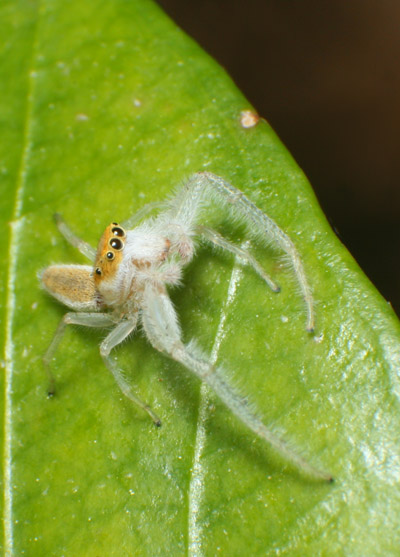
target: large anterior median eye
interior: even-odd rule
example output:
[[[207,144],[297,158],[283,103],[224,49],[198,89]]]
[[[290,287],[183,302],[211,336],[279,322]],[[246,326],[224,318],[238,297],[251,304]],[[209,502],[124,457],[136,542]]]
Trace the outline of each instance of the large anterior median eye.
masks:
[[[109,242],[109,244],[112,248],[116,250],[120,250],[123,249],[124,245],[122,241],[118,238],[112,238]]]

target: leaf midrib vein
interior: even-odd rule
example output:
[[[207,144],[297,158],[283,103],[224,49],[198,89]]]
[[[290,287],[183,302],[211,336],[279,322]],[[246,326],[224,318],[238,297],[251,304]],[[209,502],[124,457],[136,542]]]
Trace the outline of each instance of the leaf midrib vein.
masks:
[[[25,112],[20,161],[16,179],[15,196],[11,224],[8,255],[6,312],[5,313],[5,335],[4,418],[4,434],[3,438],[4,448],[3,452],[4,458],[3,468],[4,528],[4,554],[10,557],[13,553],[13,534],[12,466],[12,437],[13,433],[12,420],[12,387],[14,354],[13,333],[13,325],[15,313],[15,286],[19,248],[19,240],[24,220],[22,216],[23,199],[27,170],[31,152],[31,141],[33,110],[35,90],[35,76],[34,69],[36,65],[38,50],[39,26],[42,9],[42,1],[38,0],[35,27],[33,35],[30,63],[28,67],[27,82],[27,94],[25,106]]]

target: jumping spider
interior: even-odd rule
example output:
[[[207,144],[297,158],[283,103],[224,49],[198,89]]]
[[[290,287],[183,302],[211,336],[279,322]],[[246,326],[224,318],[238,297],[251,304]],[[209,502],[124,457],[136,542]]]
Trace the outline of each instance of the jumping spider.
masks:
[[[232,216],[246,224],[249,233],[254,237],[274,244],[290,257],[307,309],[306,329],[311,332],[314,327],[313,299],[300,257],[292,241],[273,220],[256,207],[243,193],[220,177],[207,172],[201,172],[193,175],[174,197],[163,204],[148,204],[122,226],[115,222],[110,224],[103,233],[96,252],[90,245],[76,237],[58,215],[56,219],[59,229],[66,239],[91,261],[93,265],[52,265],[42,273],[41,280],[44,287],[51,295],[74,311],[65,314],[44,357],[44,363],[50,378],[50,394],[54,392],[54,381],[49,366],[67,325],[74,324],[89,327],[113,327],[100,346],[100,354],[124,394],[132,401],[148,413],[156,425],[161,425],[160,419],[151,408],[137,396],[110,355],[111,351],[134,331],[140,321],[152,346],[184,365],[212,388],[233,413],[254,432],[277,449],[281,454],[311,476],[330,481],[330,474],[316,469],[267,428],[241,397],[225,380],[221,373],[197,347],[193,341],[186,345],[182,341],[177,316],[167,291],[167,286],[179,284],[183,267],[190,262],[194,254],[194,241],[199,237],[232,253],[252,267],[274,292],[280,289],[265,272],[249,252],[235,245],[210,228],[198,224],[205,204],[210,201],[228,209]],[[154,208],[162,209],[156,217],[142,220]]]

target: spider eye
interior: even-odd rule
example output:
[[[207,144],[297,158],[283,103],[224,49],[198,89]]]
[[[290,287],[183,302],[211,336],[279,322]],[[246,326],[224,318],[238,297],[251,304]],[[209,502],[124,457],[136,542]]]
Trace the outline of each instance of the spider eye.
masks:
[[[114,236],[123,237],[125,236],[125,232],[122,228],[118,226],[114,226],[111,230]],[[111,223],[116,225],[118,223]]]
[[[101,275],[102,273],[100,269],[101,268],[97,268],[96,267],[95,272],[97,275]]]
[[[106,256],[108,260],[113,260],[114,258],[115,257],[113,252],[107,252]]]
[[[118,238],[114,238],[110,240],[109,245],[113,248],[117,250],[121,250],[124,246],[123,242]]]

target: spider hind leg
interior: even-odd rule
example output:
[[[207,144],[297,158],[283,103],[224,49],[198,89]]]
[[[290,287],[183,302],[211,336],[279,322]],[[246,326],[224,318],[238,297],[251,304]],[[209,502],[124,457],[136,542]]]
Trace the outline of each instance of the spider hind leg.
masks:
[[[301,292],[305,302],[307,315],[306,324],[306,330],[313,333],[315,322],[312,292],[306,276],[300,256],[294,244],[287,234],[278,226],[274,220],[264,213],[252,202],[247,198],[245,194],[222,178],[209,172],[201,172],[193,175],[170,202],[168,210],[161,214],[164,224],[173,223],[175,227],[180,227],[185,234],[190,237],[195,235],[197,225],[204,205],[211,200],[228,209],[234,218],[246,223],[249,233],[257,239],[275,245],[287,254],[299,284]],[[223,242],[220,236],[214,236],[209,232],[204,232],[210,241],[227,249],[233,251],[232,247],[228,241]],[[260,274],[259,266],[247,256],[241,255]],[[278,287],[272,280],[261,275],[273,290]]]

